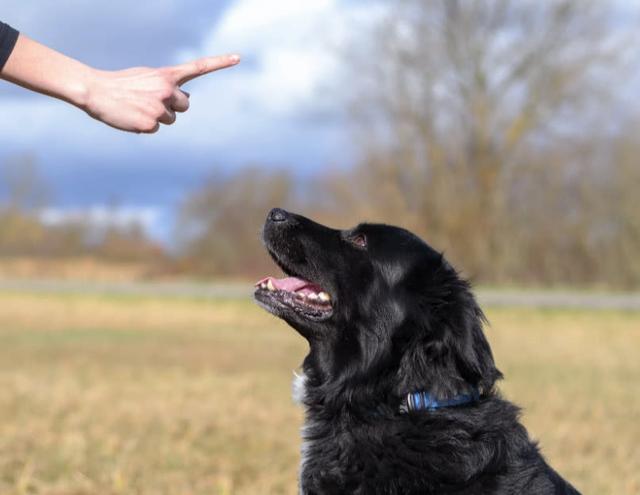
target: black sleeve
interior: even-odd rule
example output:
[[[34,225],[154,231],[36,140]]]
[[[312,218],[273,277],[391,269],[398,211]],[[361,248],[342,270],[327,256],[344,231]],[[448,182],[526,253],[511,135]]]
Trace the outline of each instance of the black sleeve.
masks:
[[[17,31],[8,25],[3,23],[0,20],[0,69],[1,71],[6,62],[11,54],[16,43],[18,38],[18,31]]]

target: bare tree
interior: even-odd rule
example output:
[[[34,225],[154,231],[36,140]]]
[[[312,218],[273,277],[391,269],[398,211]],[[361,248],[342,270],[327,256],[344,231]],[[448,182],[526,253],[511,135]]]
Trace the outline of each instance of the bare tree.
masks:
[[[42,210],[48,203],[51,195],[49,184],[39,171],[35,158],[30,155],[21,155],[8,159],[0,168],[0,256],[13,257],[58,258],[81,256],[89,256],[109,261],[132,261],[152,265],[156,265],[165,261],[164,253],[158,244],[151,240],[141,225],[134,223],[130,225],[102,225],[88,216],[80,218],[76,215],[71,215],[67,218],[53,223],[43,221]]]
[[[45,237],[45,231],[35,216],[36,211],[45,204],[49,195],[49,190],[44,180],[40,174],[34,157],[30,155],[21,155],[9,158],[0,169],[0,254],[9,254],[13,255],[19,253],[28,254],[33,251],[33,247],[43,245]]]
[[[31,155],[20,155],[8,158],[0,168],[0,203],[4,209],[10,209],[22,211],[33,211],[45,206],[50,199],[50,190],[37,165],[35,157]]]
[[[565,187],[578,185],[574,159],[556,163],[558,144],[584,142],[583,136],[608,135],[617,130],[614,100],[632,46],[628,26],[615,20],[613,3],[600,1],[551,0],[543,2],[525,0],[398,0],[390,2],[389,15],[371,31],[366,43],[358,41],[362,53],[352,64],[352,107],[357,139],[364,154],[355,182],[369,201],[357,201],[353,206],[377,204],[377,217],[402,223],[427,235],[436,245],[447,249],[469,272],[485,280],[508,279],[515,273],[513,252],[517,238],[530,241],[527,222],[538,221],[526,209],[544,206],[541,219],[563,214],[569,206]],[[544,221],[536,234],[546,235]],[[564,232],[578,237],[583,232]]]

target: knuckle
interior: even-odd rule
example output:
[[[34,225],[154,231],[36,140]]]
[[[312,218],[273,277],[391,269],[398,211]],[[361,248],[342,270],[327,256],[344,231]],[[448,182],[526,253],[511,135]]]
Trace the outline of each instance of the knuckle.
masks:
[[[166,82],[163,86],[159,91],[159,96],[162,101],[168,100],[172,98],[174,91],[174,87],[172,83]]]
[[[151,133],[155,132],[156,129],[157,131],[157,125],[158,127],[157,121],[153,120],[149,120],[144,122],[140,129],[143,132],[147,133]]]
[[[205,60],[199,59],[194,62],[195,66],[195,69],[196,73],[200,75],[204,74],[207,70],[207,64]]]
[[[154,120],[157,120],[166,114],[166,108],[165,106],[161,104],[156,107],[152,110],[151,115],[152,116]]]

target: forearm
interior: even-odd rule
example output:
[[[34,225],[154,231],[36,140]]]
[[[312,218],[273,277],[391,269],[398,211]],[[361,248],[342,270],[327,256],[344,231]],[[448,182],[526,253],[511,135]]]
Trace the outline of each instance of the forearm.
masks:
[[[0,78],[20,85],[31,90],[61,99],[82,108],[85,104],[89,85],[94,73],[93,69],[75,60],[45,46],[20,34],[16,44],[4,67],[0,73]]]

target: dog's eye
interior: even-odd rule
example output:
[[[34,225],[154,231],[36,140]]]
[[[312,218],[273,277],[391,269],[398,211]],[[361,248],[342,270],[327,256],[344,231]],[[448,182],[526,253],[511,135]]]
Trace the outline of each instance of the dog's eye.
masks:
[[[365,235],[363,234],[356,234],[349,239],[351,243],[360,248],[366,248],[367,246],[367,239]]]

